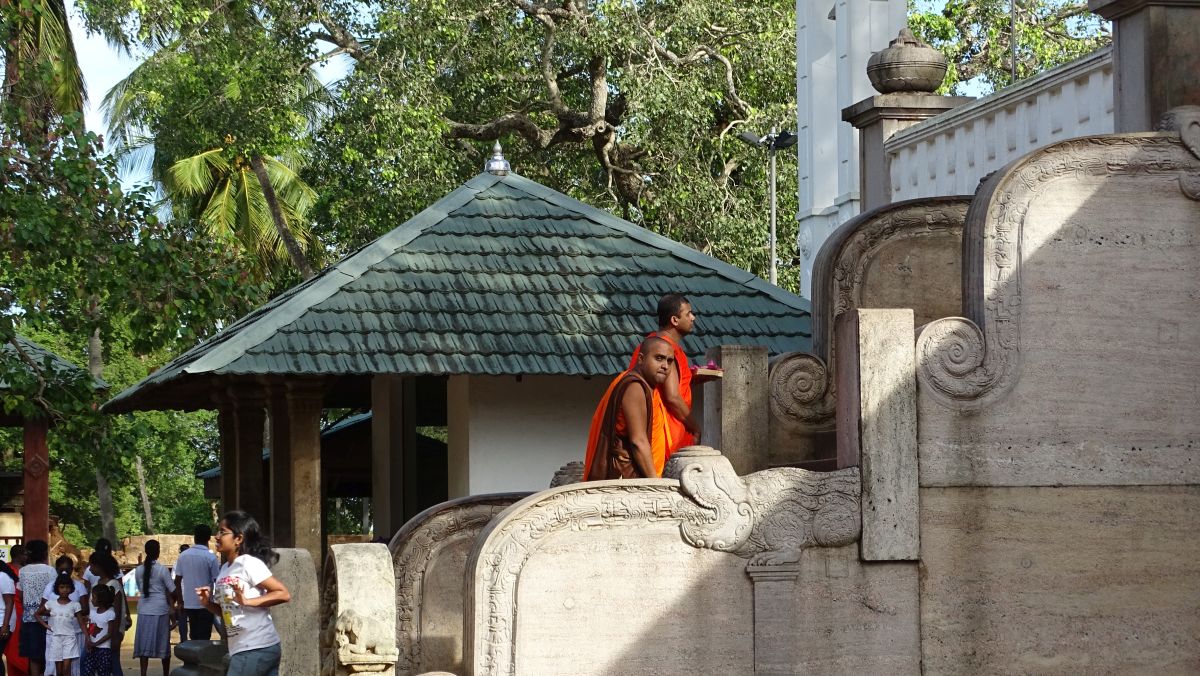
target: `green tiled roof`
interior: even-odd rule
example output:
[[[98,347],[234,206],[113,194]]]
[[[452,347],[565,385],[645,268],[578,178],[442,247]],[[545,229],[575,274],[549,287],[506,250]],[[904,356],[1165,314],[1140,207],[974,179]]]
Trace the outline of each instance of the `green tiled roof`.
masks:
[[[685,347],[696,357],[718,344],[760,344],[774,353],[810,348],[809,302],[743,271],[519,176],[480,174],[402,225],[308,281],[292,289],[172,361],[105,405],[111,411],[153,406],[152,393],[185,378],[243,375],[458,374],[485,375],[518,374],[604,375],[620,372],[639,337],[654,328],[654,309],[659,296],[680,291],[691,299],[699,320]]]
[[[18,334],[15,341],[20,347],[24,355],[42,368],[44,374],[50,374],[49,380],[61,378],[67,380],[78,378],[90,378],[87,371],[66,360],[57,354],[35,342]],[[11,343],[3,342],[0,346],[0,359],[9,360],[23,360]],[[105,389],[108,385],[101,379],[92,379],[97,389]],[[7,389],[9,385],[0,378],[0,390]]]

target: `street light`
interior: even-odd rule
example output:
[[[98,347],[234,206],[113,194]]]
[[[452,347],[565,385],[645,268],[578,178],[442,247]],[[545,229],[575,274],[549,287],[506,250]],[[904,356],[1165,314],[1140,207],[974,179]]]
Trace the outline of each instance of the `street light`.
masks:
[[[758,148],[766,149],[769,161],[768,179],[769,183],[770,216],[769,247],[770,264],[769,271],[769,282],[777,285],[777,259],[776,252],[777,248],[776,225],[777,214],[776,203],[776,151],[794,146],[798,139],[797,135],[789,131],[779,131],[773,126],[771,132],[761,137],[752,132],[746,131],[738,135],[739,140]]]

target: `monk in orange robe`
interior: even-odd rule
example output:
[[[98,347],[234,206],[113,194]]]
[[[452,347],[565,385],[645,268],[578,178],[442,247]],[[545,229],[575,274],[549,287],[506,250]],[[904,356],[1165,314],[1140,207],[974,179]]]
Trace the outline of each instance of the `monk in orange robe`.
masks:
[[[662,384],[655,388],[654,396],[658,401],[657,406],[665,410],[668,417],[660,432],[666,436],[662,442],[666,449],[666,458],[679,449],[696,443],[700,430],[692,415],[692,388],[693,376],[688,359],[682,348],[683,338],[693,332],[695,316],[690,303],[683,295],[669,294],[660,299],[657,306],[658,330],[647,336],[660,338],[668,342],[674,350],[674,367]],[[639,357],[640,347],[633,352],[630,368],[636,363]]]
[[[583,481],[660,477],[666,456],[665,446],[653,447],[654,429],[663,422],[665,412],[655,409],[654,388],[665,380],[674,368],[673,348],[664,340],[652,337],[644,340],[639,349],[640,355],[631,368],[614,379],[599,403],[593,416],[585,459]]]

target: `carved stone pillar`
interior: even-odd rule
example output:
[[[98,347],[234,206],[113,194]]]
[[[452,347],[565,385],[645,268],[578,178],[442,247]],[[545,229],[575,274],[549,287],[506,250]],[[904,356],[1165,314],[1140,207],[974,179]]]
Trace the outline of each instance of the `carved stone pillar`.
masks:
[[[705,356],[725,370],[722,378],[704,384],[704,416],[701,440],[704,445],[719,449],[740,476],[766,468],[768,460],[768,430],[769,418],[767,349],[759,346],[725,345],[709,349]]]
[[[47,441],[48,423],[45,419],[25,420],[24,429],[23,487],[24,491],[23,524],[23,536],[25,543],[32,539],[49,540],[49,476],[50,466]]]
[[[292,500],[292,472],[291,431],[286,394],[282,388],[275,388],[268,399],[271,454],[269,463],[270,483],[270,527],[272,540],[279,547],[294,547]]]
[[[248,512],[262,524],[268,523],[263,465],[265,402],[262,392],[253,386],[231,386],[228,392],[232,401],[237,452],[235,463],[236,467],[236,492],[238,509]]]
[[[291,444],[292,485],[291,498],[292,531],[296,547],[308,550],[316,563],[323,561],[324,539],[322,520],[324,506],[320,462],[320,418],[323,407],[323,389],[319,383],[292,381],[287,384],[287,398],[289,433]]]
[[[802,646],[795,640],[796,610],[797,597],[795,588],[800,575],[800,562],[780,565],[747,565],[746,571],[752,581],[754,598],[754,672],[756,676],[790,676],[794,674]]]
[[[1183,105],[1200,105],[1200,87],[1197,83],[1200,61],[1200,0],[1088,0],[1090,10],[1113,22],[1113,59],[1115,132],[1119,133],[1151,131],[1169,109]]]

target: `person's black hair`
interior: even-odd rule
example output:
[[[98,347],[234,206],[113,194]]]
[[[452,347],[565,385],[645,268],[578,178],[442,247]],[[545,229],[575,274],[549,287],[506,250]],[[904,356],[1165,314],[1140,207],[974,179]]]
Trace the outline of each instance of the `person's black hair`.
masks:
[[[212,536],[212,531],[210,526],[206,524],[197,524],[193,530],[194,542],[197,544],[202,544],[207,545]]]
[[[151,591],[150,587],[151,575],[154,564],[160,556],[160,544],[158,540],[151,539],[146,542],[144,547],[145,553],[145,557],[143,565],[143,578],[140,590],[143,598],[149,597]]]
[[[97,551],[93,557],[92,564],[93,574],[99,573],[100,575],[115,579],[120,579],[120,568],[118,562],[112,554]]]
[[[46,563],[48,558],[49,552],[48,544],[45,540],[36,539],[26,542],[25,549],[28,562],[33,563]]]
[[[277,562],[279,558],[278,554],[272,549],[269,540],[262,534],[259,524],[249,513],[238,510],[234,510],[226,513],[222,519],[235,538],[239,534],[243,539],[237,550],[237,555],[249,555],[259,559],[269,566]]]
[[[672,318],[678,316],[682,310],[683,305],[689,302],[683,295],[673,293],[665,295],[658,301],[657,310],[657,319],[659,328],[665,328],[670,327]]]
[[[113,550],[113,545],[108,539],[101,537],[95,543],[95,552],[102,552],[111,554]]]
[[[55,594],[58,594],[60,586],[66,586],[70,588],[71,592],[67,592],[69,593],[73,592],[75,588],[75,583],[69,574],[62,573],[58,575],[54,582],[54,584],[52,588]]]
[[[110,607],[114,605],[115,597],[115,593],[113,589],[107,585],[98,585],[92,588],[92,594],[104,605]]]
[[[14,544],[10,550],[10,559],[15,561],[18,558],[23,557],[27,557],[28,554],[26,546],[22,544]]]
[[[74,571],[75,561],[71,556],[63,554],[55,559],[54,567],[57,571],[65,564],[70,564],[70,571]]]

